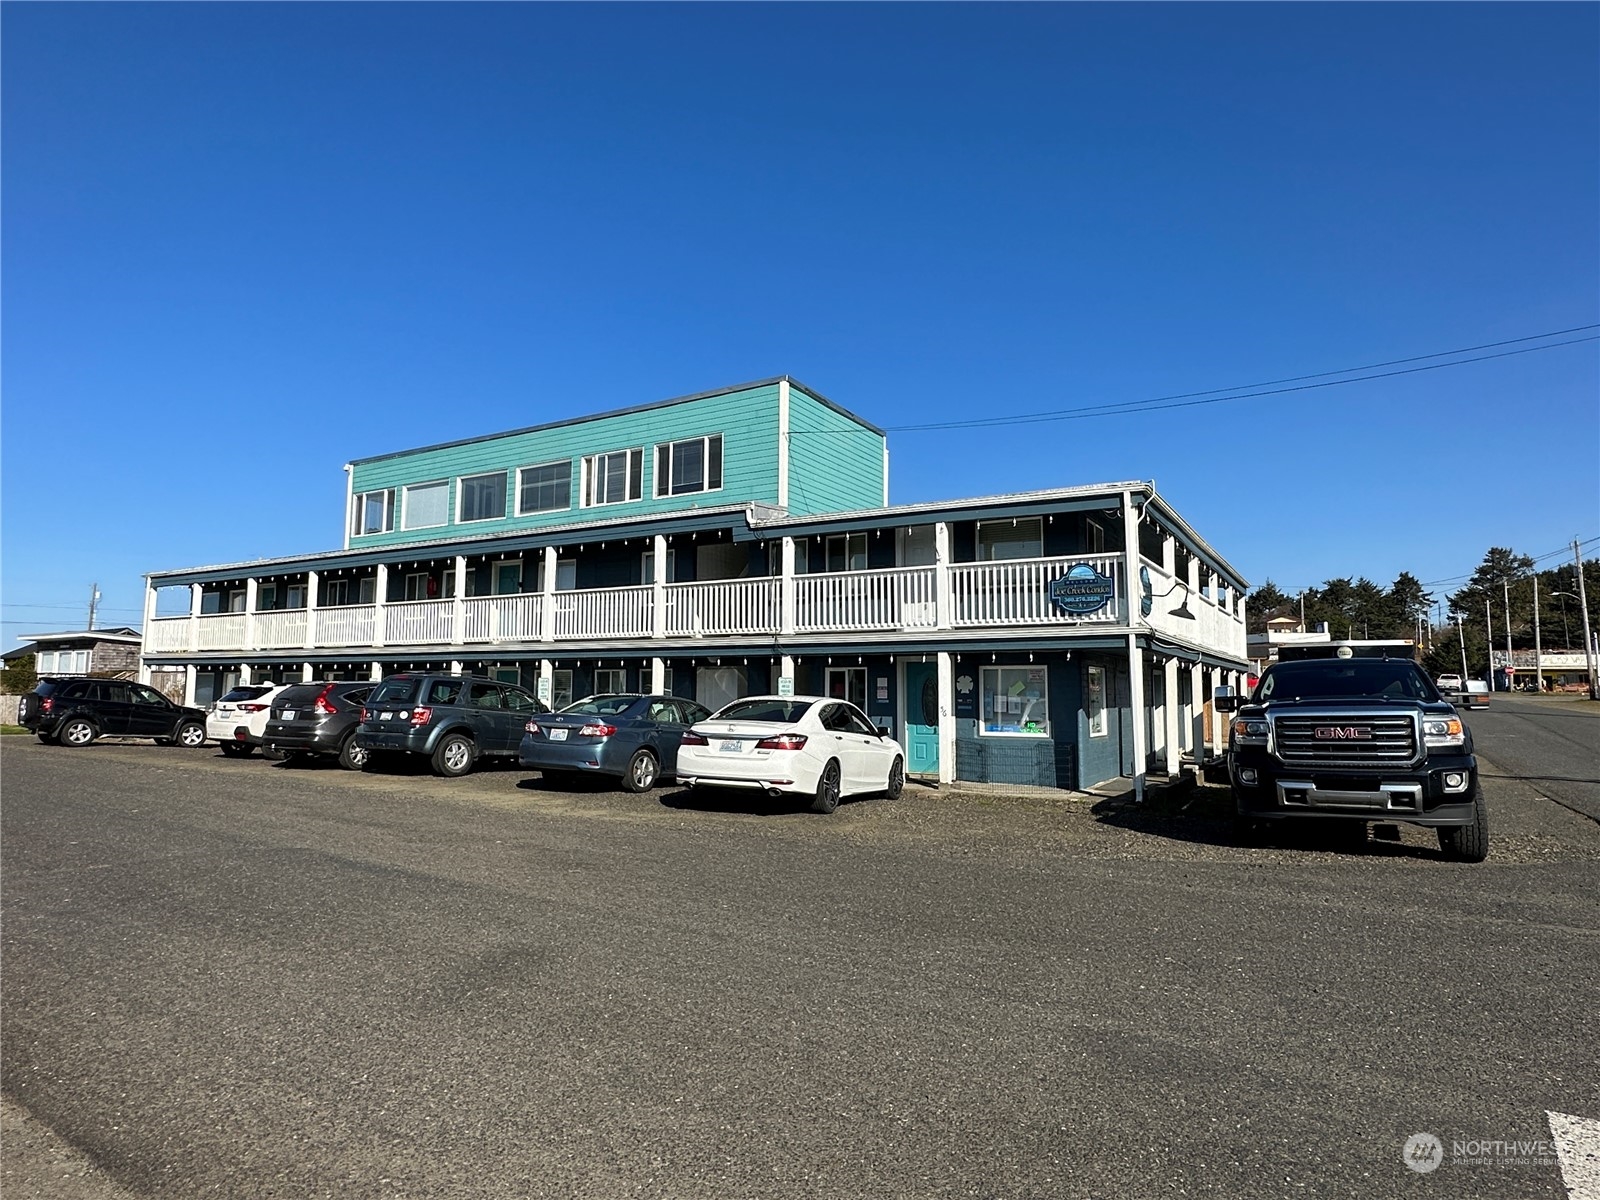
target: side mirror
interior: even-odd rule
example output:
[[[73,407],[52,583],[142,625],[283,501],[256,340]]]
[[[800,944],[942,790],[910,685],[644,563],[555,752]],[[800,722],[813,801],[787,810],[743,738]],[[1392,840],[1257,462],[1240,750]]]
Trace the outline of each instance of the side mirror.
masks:
[[[893,735],[890,727],[884,726],[877,727],[877,731],[880,737],[886,739],[890,739]]]
[[[1240,704],[1240,697],[1235,695],[1231,687],[1224,686],[1215,689],[1213,700],[1213,707],[1217,712],[1226,713],[1237,711]]]

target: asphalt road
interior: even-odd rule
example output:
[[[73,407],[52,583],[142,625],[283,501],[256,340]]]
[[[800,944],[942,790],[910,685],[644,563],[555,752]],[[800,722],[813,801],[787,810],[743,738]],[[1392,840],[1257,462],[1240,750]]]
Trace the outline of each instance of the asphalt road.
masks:
[[[3,738],[0,1081],[7,1101],[6,1195],[101,1197],[722,1197],[1565,1196],[1556,1161],[1471,1163],[1450,1154],[1454,1140],[1549,1140],[1546,1111],[1600,1117],[1594,1005],[1600,986],[1600,826],[1513,779],[1491,778],[1492,858],[1478,867],[1442,862],[1431,835],[1407,828],[1398,842],[1232,847],[1208,790],[1184,811],[909,788],[901,800],[849,802],[830,818],[748,801],[688,808],[678,794],[555,793],[505,769],[447,782],[422,775],[355,775],[139,745],[63,749]],[[1445,1164],[1426,1176],[1406,1167],[1401,1145],[1419,1131],[1443,1140]],[[23,1153],[44,1138],[57,1139],[41,1167]]]
[[[1600,822],[1600,705],[1567,695],[1496,694],[1488,709],[1468,711],[1467,717],[1476,741],[1493,748],[1494,764],[1481,772],[1488,780],[1503,775],[1530,782],[1542,794]]]

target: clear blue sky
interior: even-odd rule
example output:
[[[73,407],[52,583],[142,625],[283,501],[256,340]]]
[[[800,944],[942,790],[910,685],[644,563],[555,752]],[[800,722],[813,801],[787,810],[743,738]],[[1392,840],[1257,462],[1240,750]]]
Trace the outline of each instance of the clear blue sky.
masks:
[[[1468,574],[1491,544],[1537,555],[1600,533],[1600,359],[1594,342],[1370,382],[1186,408],[973,430],[919,431],[901,427],[1149,399],[1382,362],[1600,322],[1600,14],[1596,5],[343,5],[9,4],[3,8],[3,636],[83,624],[90,582],[100,581],[103,623],[138,623],[144,571],[336,548],[342,537],[344,463],[353,458],[789,374],[891,431],[891,497],[896,503],[1144,477],[1249,578],[1292,589],[1342,575],[1447,579]]]

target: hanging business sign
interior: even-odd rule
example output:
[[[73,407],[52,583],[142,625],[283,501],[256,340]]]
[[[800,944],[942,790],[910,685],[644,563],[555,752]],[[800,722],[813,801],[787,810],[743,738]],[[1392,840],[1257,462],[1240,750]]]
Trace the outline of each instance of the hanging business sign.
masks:
[[[1106,607],[1115,596],[1115,584],[1113,579],[1100,573],[1088,563],[1076,563],[1065,574],[1049,583],[1049,596],[1053,605],[1064,614],[1081,616],[1092,614]]]

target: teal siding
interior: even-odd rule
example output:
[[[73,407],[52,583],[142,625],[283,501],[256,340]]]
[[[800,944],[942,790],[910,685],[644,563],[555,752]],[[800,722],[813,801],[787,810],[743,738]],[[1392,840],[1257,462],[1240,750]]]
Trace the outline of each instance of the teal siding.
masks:
[[[884,436],[792,385],[790,391],[789,482],[788,509],[795,516],[881,507],[885,504]]]
[[[350,538],[351,549],[427,540],[448,540],[526,530],[587,520],[651,516],[706,507],[751,502],[778,503],[778,383],[774,383],[635,411],[575,421],[549,428],[495,436],[357,463],[352,465],[352,487],[355,494],[396,487],[395,531]],[[712,434],[723,435],[723,485],[721,490],[659,499],[654,498],[655,446],[659,443]],[[632,448],[644,450],[643,499],[591,508],[580,508],[581,460],[585,456]],[[517,468],[566,459],[572,462],[571,508],[524,517],[515,516]],[[457,479],[502,470],[507,471],[507,518],[461,524],[456,521]],[[449,479],[450,524],[420,530],[401,529],[401,491],[406,485]]]

